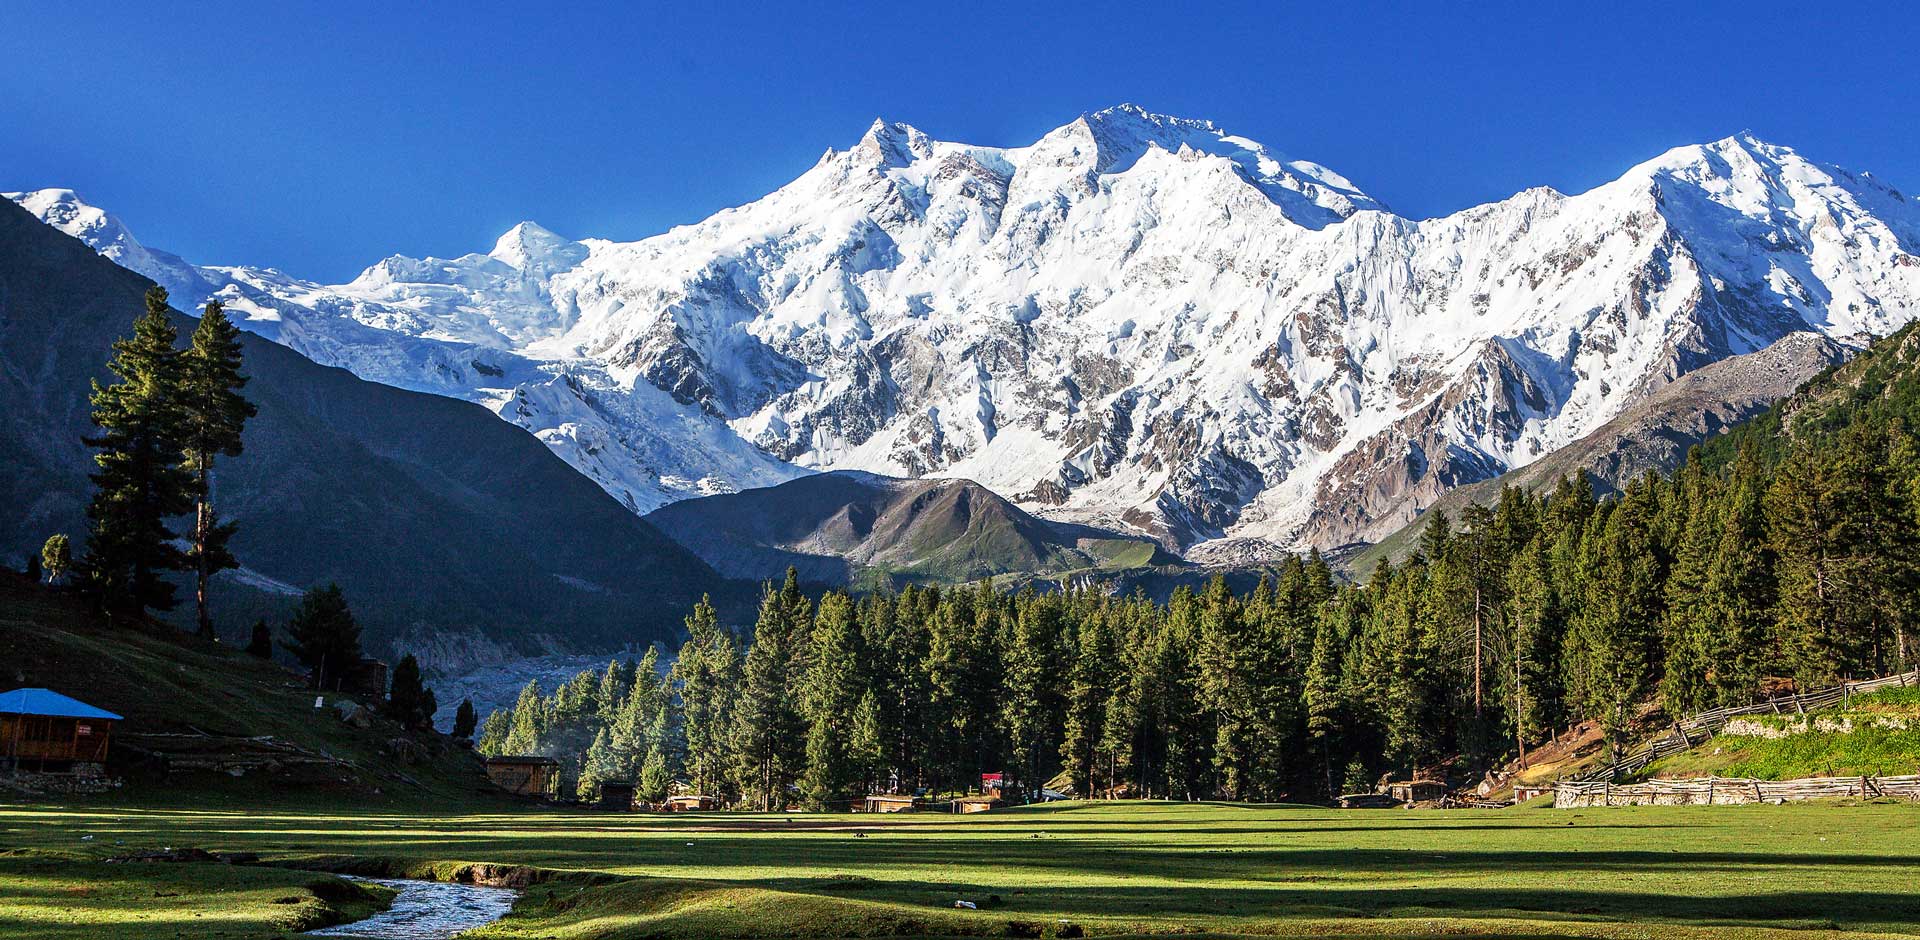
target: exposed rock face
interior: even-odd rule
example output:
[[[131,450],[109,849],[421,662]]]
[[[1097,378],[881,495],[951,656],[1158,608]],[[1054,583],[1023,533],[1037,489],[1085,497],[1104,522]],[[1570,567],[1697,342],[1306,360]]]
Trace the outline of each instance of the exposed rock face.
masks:
[[[1814,332],[1793,332],[1764,350],[1714,362],[1665,384],[1580,439],[1516,470],[1452,489],[1435,491],[1426,506],[1455,515],[1470,503],[1493,505],[1502,488],[1509,485],[1537,492],[1551,489],[1563,475],[1585,474],[1599,492],[1615,491],[1649,471],[1666,472],[1679,465],[1693,446],[1759,414],[1828,367],[1846,360],[1853,349]],[[1331,511],[1316,517],[1307,538],[1331,543],[1350,534],[1377,544],[1351,561],[1350,568],[1364,574],[1382,557],[1398,557],[1413,546],[1418,526],[1410,509],[1402,513],[1378,515],[1368,526]]]
[[[1078,118],[1023,148],[939,142],[904,124],[877,121],[849,151],[830,151],[799,179],[758,201],[639,242],[569,241],[529,225],[515,229],[489,255],[381,262],[352,284],[328,287],[248,268],[197,268],[137,247],[116,223],[68,228],[188,286],[197,278],[264,334],[379,381],[480,400],[533,433],[638,512],[689,496],[771,484],[822,468],[972,479],[1051,517],[1128,526],[1198,554],[1341,544],[1391,531],[1451,488],[1529,464],[1583,437],[1694,370],[1808,330],[1841,340],[1892,330],[1920,310],[1920,203],[1876,181],[1745,136],[1676,149],[1576,197],[1542,189],[1426,222],[1397,217],[1340,175],[1215,128],[1126,106]],[[81,217],[68,201],[26,193],[21,200]]]

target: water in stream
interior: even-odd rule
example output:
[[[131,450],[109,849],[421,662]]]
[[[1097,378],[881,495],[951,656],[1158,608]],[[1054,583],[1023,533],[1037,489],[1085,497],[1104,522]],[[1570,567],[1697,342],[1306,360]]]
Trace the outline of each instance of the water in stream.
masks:
[[[366,919],[309,932],[306,936],[327,937],[379,938],[383,940],[447,940],[462,932],[500,920],[510,909],[517,895],[514,890],[405,879],[355,879],[395,889],[398,893],[389,909]]]

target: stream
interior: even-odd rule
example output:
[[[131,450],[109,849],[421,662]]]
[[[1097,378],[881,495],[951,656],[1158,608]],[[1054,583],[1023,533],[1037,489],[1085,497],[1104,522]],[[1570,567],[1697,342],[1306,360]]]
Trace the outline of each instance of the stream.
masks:
[[[385,886],[399,891],[390,908],[369,918],[309,932],[302,936],[373,938],[384,940],[447,940],[462,932],[494,922],[508,913],[517,895],[514,890],[408,879],[351,878],[357,881]]]

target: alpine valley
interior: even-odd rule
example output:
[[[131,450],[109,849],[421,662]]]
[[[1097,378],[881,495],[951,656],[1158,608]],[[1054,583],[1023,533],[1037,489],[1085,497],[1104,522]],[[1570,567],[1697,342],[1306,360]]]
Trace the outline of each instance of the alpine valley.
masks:
[[[389,256],[346,284],[323,285],[268,268],[195,264],[141,244],[119,220],[62,189],[10,196],[41,219],[166,287],[183,310],[216,298],[249,330],[373,382],[476,402],[531,433],[637,515],[686,499],[769,486],[825,469],[977,481],[1020,516],[1149,538],[1193,561],[1261,562],[1282,552],[1381,541],[1452,489],[1524,467],[1620,422],[1693,372],[1796,336],[1797,349],[1853,347],[1920,314],[1920,202],[1877,180],[1744,135],[1668,151],[1579,196],[1538,188],[1438,219],[1406,220],[1341,175],[1214,126],[1124,106],[1077,118],[1024,147],[990,147],[936,140],[908,125],[883,121],[764,199],[634,243],[567,239],[528,221],[485,252],[450,259]],[[1755,357],[1801,371],[1769,380],[1788,389],[1839,354]],[[793,545],[767,543],[727,551],[784,551]]]

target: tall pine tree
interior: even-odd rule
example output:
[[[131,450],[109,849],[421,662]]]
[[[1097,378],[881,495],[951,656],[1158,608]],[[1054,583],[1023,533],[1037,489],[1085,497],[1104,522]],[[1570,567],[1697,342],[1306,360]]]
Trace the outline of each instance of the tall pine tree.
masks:
[[[92,385],[92,419],[101,432],[85,441],[96,450],[95,494],[88,508],[89,538],[85,567],[88,582],[110,611],[135,614],[145,609],[170,610],[175,606],[175,586],[165,579],[166,572],[187,570],[188,558],[175,544],[167,522],[193,508],[193,478],[181,461],[184,448],[184,424],[179,404],[182,375],[181,352],[174,347],[178,335],[170,320],[165,289],[154,287],[146,293],[146,311],[134,321],[133,335],[113,343],[115,355],[107,366],[118,380],[108,386]]]
[[[238,456],[242,451],[242,433],[246,421],[256,413],[254,406],[239,394],[248,380],[241,374],[242,357],[238,329],[230,322],[219,302],[209,301],[181,359],[180,408],[182,423],[182,442],[188,468],[192,471],[195,518],[187,555],[195,577],[196,618],[199,634],[210,639],[215,636],[208,596],[209,582],[216,572],[239,565],[227,547],[235,526],[220,521],[213,503],[213,466],[217,456]]]

